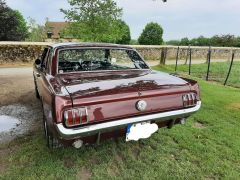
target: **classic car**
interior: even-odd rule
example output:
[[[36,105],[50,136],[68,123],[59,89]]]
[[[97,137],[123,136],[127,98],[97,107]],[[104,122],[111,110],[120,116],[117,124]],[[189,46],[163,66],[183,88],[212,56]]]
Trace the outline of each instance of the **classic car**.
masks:
[[[127,46],[113,44],[95,43],[61,43],[48,46],[44,50],[41,57],[35,61],[33,71],[36,95],[41,100],[43,109],[43,122],[46,139],[48,147],[53,148],[69,145],[79,148],[85,144],[100,143],[102,140],[116,137],[125,136],[127,141],[133,140],[136,141],[143,138],[148,138],[161,127],[166,127],[170,128],[177,124],[184,124],[189,116],[200,109],[201,103],[199,87],[196,81],[182,78],[162,72],[158,72],[151,69],[136,50]]]

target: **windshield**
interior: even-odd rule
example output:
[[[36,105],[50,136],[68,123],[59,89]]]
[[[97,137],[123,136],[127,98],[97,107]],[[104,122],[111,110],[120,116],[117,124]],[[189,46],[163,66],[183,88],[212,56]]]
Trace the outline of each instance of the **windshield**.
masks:
[[[70,72],[79,71],[89,71],[110,70],[115,70],[138,69],[149,69],[145,62],[141,58],[136,51],[127,49],[97,49],[94,48],[90,49],[67,49],[61,50],[59,51],[58,62],[58,73]]]

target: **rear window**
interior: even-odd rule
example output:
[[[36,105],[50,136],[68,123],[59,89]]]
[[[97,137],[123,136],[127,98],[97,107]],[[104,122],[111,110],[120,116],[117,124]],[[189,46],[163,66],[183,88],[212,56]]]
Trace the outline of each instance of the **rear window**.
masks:
[[[118,70],[141,69],[148,69],[148,67],[141,57],[139,56],[137,52],[133,50],[123,49],[97,49],[93,48],[91,49],[67,49],[61,50],[59,51],[58,60],[58,72],[61,73],[67,72],[84,71],[89,71],[110,70]]]

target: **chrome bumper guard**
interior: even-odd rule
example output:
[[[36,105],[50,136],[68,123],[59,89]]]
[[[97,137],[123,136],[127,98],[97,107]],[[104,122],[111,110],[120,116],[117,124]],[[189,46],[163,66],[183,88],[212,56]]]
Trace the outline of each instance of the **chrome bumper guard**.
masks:
[[[65,126],[61,123],[59,124],[55,124],[56,128],[57,131],[62,139],[73,139],[75,138],[87,136],[95,134],[99,132],[104,132],[110,130],[116,129],[122,127],[129,125],[127,124],[137,123],[149,121],[154,121],[158,122],[161,121],[187,117],[196,112],[200,109],[201,105],[201,101],[198,101],[196,106],[190,108],[159,113],[129,118],[123,119],[97,124],[82,127],[74,128],[69,129],[64,127]]]

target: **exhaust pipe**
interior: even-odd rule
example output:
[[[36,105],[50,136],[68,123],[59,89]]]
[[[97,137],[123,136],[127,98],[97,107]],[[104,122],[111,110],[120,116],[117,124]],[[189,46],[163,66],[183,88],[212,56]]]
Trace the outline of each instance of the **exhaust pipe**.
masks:
[[[186,123],[186,119],[184,118],[183,117],[180,121],[181,126],[182,125],[185,125]]]
[[[73,144],[72,144],[74,148],[78,149],[82,147],[83,145],[83,141],[81,140],[76,140],[76,142],[75,140]]]

